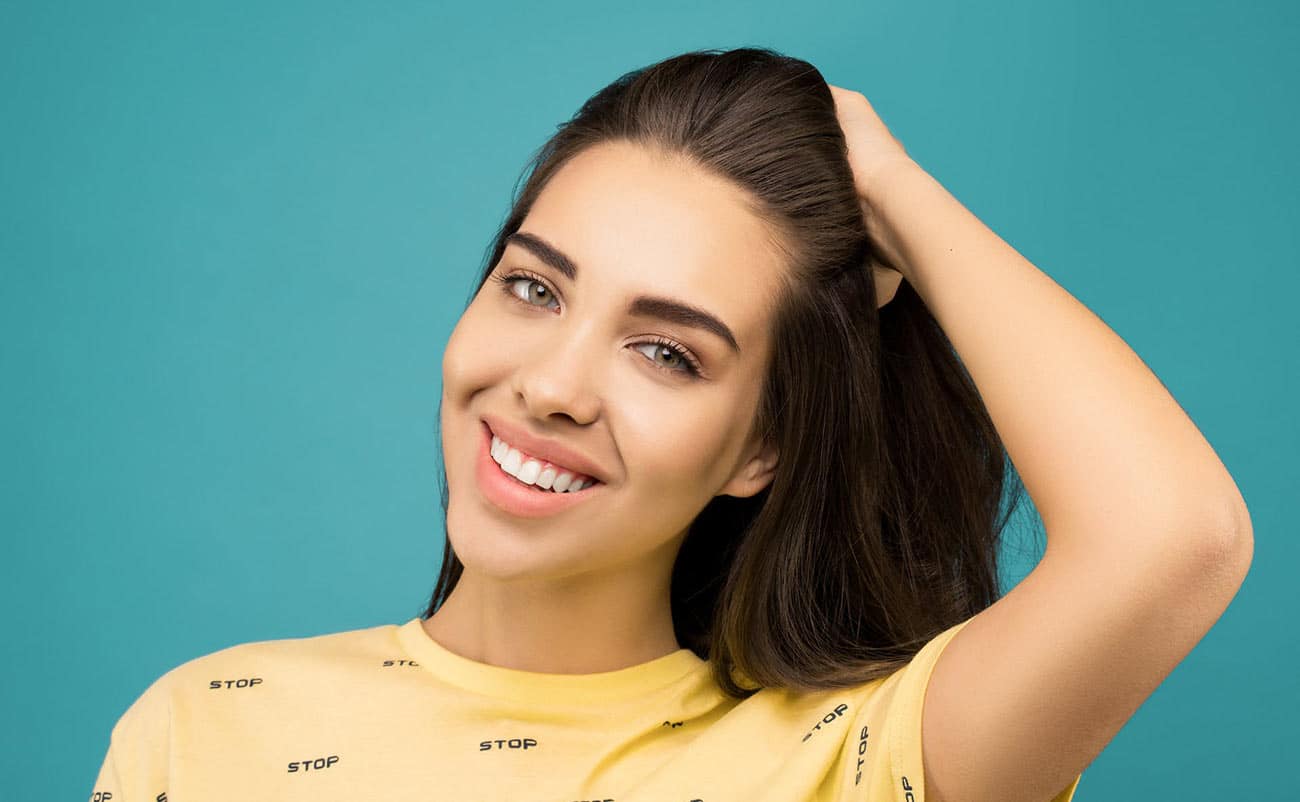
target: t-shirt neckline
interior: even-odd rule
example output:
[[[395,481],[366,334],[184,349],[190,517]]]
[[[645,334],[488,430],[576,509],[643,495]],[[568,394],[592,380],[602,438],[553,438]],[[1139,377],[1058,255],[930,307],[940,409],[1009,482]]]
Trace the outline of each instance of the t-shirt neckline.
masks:
[[[689,649],[683,648],[649,661],[612,671],[584,674],[539,673],[482,663],[452,652],[429,636],[422,626],[422,618],[416,617],[398,627],[397,634],[402,646],[418,664],[445,682],[488,696],[513,701],[537,703],[541,701],[576,705],[597,701],[617,701],[633,699],[661,689],[706,666],[706,662]]]

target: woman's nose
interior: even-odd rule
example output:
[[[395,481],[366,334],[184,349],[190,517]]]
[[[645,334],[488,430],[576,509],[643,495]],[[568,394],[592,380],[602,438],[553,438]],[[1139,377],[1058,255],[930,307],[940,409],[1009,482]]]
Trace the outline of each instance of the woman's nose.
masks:
[[[588,423],[597,416],[600,405],[599,378],[603,364],[593,332],[563,331],[559,325],[551,336],[537,337],[527,346],[515,347],[518,362],[514,375],[514,389],[529,412],[539,421],[557,413],[563,413],[579,423]]]

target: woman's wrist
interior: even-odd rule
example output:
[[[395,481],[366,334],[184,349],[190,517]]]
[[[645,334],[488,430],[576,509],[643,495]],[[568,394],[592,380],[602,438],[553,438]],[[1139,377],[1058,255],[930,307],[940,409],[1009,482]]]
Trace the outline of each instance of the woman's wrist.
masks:
[[[911,156],[900,156],[883,160],[872,167],[858,182],[858,195],[868,205],[876,204],[889,191],[899,172],[926,172]]]
[[[872,169],[859,185],[859,197],[868,234],[887,267],[894,269],[911,282],[912,276],[903,254],[902,246],[898,239],[898,235],[887,219],[887,199],[893,194],[902,191],[904,183],[918,175],[929,175],[911,158],[898,158],[882,162]]]

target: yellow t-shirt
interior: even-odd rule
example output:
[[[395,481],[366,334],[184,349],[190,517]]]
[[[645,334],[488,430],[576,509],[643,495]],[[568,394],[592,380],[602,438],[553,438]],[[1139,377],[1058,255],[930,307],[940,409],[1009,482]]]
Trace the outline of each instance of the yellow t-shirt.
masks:
[[[902,670],[851,689],[803,694],[765,688],[742,702],[723,695],[709,675],[709,664],[687,648],[622,670],[582,675],[532,673],[483,664],[453,653],[429,637],[415,617],[407,622],[316,636],[239,644],[186,662],[160,676],[118,719],[91,797],[94,802],[181,802],[374,800],[436,802],[693,802],[924,802],[920,708],[935,659],[965,621],[936,636]],[[1052,801],[1071,801],[1080,776]]]

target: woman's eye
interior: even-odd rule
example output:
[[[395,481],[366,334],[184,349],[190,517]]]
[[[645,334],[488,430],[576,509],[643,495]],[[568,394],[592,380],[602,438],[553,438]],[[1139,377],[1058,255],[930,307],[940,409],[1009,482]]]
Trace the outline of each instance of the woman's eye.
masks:
[[[640,349],[648,347],[653,348],[654,352],[646,354],[656,367],[671,372],[677,372],[685,374],[693,378],[700,374],[700,367],[698,363],[684,348],[666,341],[651,341],[637,344],[636,348]],[[660,357],[665,357],[669,360],[667,364],[656,360]]]
[[[545,308],[554,295],[548,285],[538,279],[531,276],[515,273],[510,275],[494,277],[502,286],[503,291],[517,300],[526,304]],[[522,294],[515,289],[520,285],[525,287]],[[534,302],[539,299],[541,303]]]
[[[636,344],[636,348],[641,349],[649,347],[655,349],[653,353],[644,352],[654,367],[665,372],[682,374],[689,378],[700,378],[703,374],[702,366],[698,360],[686,347],[669,340],[658,338]],[[550,308],[546,302],[555,300],[555,294],[547,283],[537,276],[516,271],[508,274],[491,276],[500,286],[501,290],[515,302],[544,309]],[[518,285],[526,288],[521,295],[517,290]],[[666,358],[667,362],[659,361],[660,357]],[[537,299],[543,303],[534,303]]]

